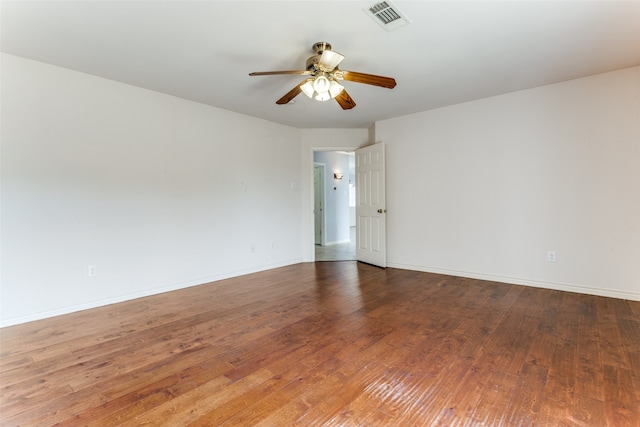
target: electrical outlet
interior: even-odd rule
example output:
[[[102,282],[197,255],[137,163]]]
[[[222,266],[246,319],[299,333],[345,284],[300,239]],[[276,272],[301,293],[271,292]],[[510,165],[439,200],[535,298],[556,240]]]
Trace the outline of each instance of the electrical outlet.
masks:
[[[557,259],[556,256],[556,252],[554,251],[548,251],[547,256],[547,261],[553,263],[555,263]]]
[[[88,277],[93,277],[97,275],[97,269],[96,265],[89,265],[88,268]]]

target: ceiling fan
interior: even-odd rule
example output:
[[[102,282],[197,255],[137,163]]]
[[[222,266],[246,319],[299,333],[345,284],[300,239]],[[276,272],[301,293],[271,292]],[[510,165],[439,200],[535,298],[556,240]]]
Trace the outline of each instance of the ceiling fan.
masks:
[[[276,104],[287,104],[302,92],[309,97],[321,101],[326,101],[334,98],[344,110],[352,109],[357,104],[338,81],[345,80],[392,89],[396,86],[396,82],[393,78],[351,71],[339,70],[338,66],[345,57],[339,53],[332,51],[332,46],[327,42],[317,42],[312,47],[315,55],[306,60],[306,70],[280,71],[252,72],[249,76],[256,76],[286,74],[296,74],[310,76],[296,86],[281,98],[277,100]]]

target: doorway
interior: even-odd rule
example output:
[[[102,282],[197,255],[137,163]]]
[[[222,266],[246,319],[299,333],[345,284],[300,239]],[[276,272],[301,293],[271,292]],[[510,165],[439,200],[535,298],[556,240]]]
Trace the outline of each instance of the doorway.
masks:
[[[355,157],[353,152],[339,151],[313,151],[314,171],[314,203],[315,261],[335,261],[356,260],[356,231],[355,208],[356,185],[355,172]]]

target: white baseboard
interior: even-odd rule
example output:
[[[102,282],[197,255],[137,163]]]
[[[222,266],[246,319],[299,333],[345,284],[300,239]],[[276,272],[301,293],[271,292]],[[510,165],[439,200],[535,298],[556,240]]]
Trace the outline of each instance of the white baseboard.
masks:
[[[640,293],[636,293],[609,289],[595,288],[570,284],[546,282],[526,279],[478,273],[437,268],[396,263],[387,263],[388,267],[417,271],[454,276],[464,277],[476,279],[519,285],[571,292],[593,295],[623,299],[636,301],[640,301]]]
[[[163,287],[149,290],[96,301],[84,304],[65,307],[59,309],[18,317],[6,319],[0,321],[0,328],[11,326],[66,314],[123,302],[177,290],[200,285],[249,274],[301,263],[303,259],[296,259],[278,263],[270,264],[248,269],[203,278],[192,281],[178,283]]]
[[[4,320],[0,321],[0,327],[6,327],[57,316],[145,297],[227,279],[244,275],[310,261],[303,259],[291,260],[204,278],[193,281],[179,283],[164,287],[137,293],[133,293],[80,305],[71,306],[58,309]],[[387,263],[388,267],[439,274],[471,278],[510,284],[520,285],[600,296],[631,300],[640,302],[640,293],[636,293],[568,284],[545,282],[525,279],[462,271],[397,263]]]
[[[347,240],[334,241],[330,242],[326,242],[325,246],[335,245],[338,244],[342,244],[349,243],[352,241],[349,239],[345,239]]]

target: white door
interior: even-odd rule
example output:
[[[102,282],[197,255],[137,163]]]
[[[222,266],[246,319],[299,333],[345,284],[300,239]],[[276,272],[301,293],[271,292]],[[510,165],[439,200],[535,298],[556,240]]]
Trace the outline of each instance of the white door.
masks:
[[[316,165],[314,167],[314,211],[315,233],[315,244],[319,245],[323,245],[323,225],[324,215],[323,211],[324,185],[324,165]]]
[[[384,143],[379,143],[355,150],[356,186],[356,259],[360,261],[382,267],[386,267],[386,219],[385,196],[385,166]]]

